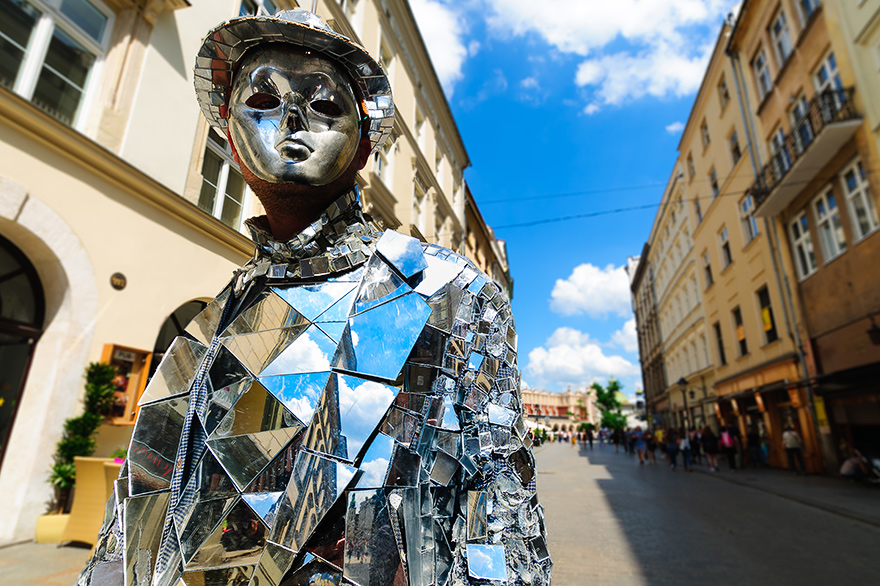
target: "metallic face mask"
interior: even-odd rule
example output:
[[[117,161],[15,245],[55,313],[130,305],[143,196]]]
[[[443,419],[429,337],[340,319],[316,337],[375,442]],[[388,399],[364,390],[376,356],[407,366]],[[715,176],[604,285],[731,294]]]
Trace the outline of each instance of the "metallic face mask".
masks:
[[[270,47],[245,55],[231,91],[229,106],[229,129],[240,159],[257,177],[272,183],[293,183],[317,186],[327,185],[339,177],[350,164],[357,150],[360,137],[360,118],[356,100],[347,75],[332,61],[313,53],[284,46]]]

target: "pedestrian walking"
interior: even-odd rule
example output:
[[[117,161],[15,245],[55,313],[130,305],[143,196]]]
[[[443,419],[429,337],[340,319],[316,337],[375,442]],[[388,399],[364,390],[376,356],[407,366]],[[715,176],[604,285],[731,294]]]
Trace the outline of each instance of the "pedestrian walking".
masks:
[[[691,428],[689,435],[689,441],[691,448],[691,456],[694,463],[701,465],[702,461],[701,434],[699,429]]]
[[[719,449],[718,438],[707,424],[701,432],[701,445],[703,452],[706,456],[709,469],[718,472],[717,460],[717,456]]]
[[[805,467],[802,449],[802,443],[799,433],[789,424],[785,426],[782,438],[790,469],[797,474],[805,474]]]
[[[678,448],[682,456],[683,465],[688,472],[692,472],[692,449],[689,434],[685,429],[682,429],[680,435]]]
[[[734,426],[728,425],[722,428],[720,439],[721,446],[727,458],[730,470],[736,472],[737,436]]]
[[[675,471],[677,466],[677,456],[679,449],[678,443],[679,441],[678,434],[673,430],[669,430],[665,433],[666,441],[666,453],[669,466],[672,471]]]
[[[592,450],[593,448],[594,434],[593,435],[592,424],[587,427],[586,433],[586,437],[589,444],[590,449]]]
[[[656,464],[656,454],[657,442],[656,438],[650,430],[646,430],[645,434],[646,454],[646,459],[649,463]]]
[[[634,448],[638,456],[640,465],[643,465],[645,461],[645,435],[638,425],[632,433],[632,438],[634,442]]]

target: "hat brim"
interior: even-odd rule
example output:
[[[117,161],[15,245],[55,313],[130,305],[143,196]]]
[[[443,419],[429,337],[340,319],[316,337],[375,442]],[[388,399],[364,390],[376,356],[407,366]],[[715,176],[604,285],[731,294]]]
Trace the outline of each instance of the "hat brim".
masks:
[[[369,137],[374,151],[390,136],[393,125],[394,107],[389,81],[383,67],[369,55],[363,47],[330,29],[313,14],[313,20],[326,28],[319,28],[284,18],[284,12],[273,16],[248,16],[232,19],[212,29],[205,38],[198,53],[194,70],[194,84],[198,102],[205,117],[211,125],[225,132],[228,115],[228,103],[236,64],[248,49],[270,43],[284,43],[320,52],[343,66],[351,77],[364,104],[369,121]]]

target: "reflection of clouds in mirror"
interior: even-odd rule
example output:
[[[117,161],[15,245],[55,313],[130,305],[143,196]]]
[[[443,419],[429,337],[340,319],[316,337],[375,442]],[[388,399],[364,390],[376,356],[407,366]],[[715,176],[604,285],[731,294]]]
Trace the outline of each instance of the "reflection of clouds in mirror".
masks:
[[[330,355],[320,348],[317,336],[323,336],[318,332],[306,331],[292,344],[288,348],[278,360],[283,363],[285,369],[290,369],[289,372],[314,372],[330,370]]]
[[[389,460],[382,458],[378,458],[369,462],[365,462],[359,467],[363,474],[358,486],[382,486],[384,483],[385,475],[388,469],[389,464]]]
[[[369,381],[364,381],[353,389],[349,387],[348,380],[358,380],[348,377],[339,377],[339,401],[340,413],[364,421],[378,421],[385,412],[395,396],[395,390],[380,383]]]
[[[359,337],[357,333],[358,332],[352,331],[351,336],[352,346],[356,348],[359,342]]]
[[[468,568],[472,577],[490,580],[506,580],[507,577],[504,550],[503,546],[491,545],[486,545],[468,544],[467,548]]]
[[[342,422],[342,432],[346,437],[349,457],[355,457],[373,430],[378,424],[394,399],[397,389],[392,388],[373,381],[364,381],[355,378],[339,375],[338,382],[339,411]]]

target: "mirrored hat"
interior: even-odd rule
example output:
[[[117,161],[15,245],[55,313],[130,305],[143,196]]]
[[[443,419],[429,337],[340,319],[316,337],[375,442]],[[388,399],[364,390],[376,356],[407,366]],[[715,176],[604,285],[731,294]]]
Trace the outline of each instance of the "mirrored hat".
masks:
[[[224,132],[227,126],[228,104],[236,64],[248,49],[268,43],[286,43],[318,52],[338,62],[350,75],[369,121],[369,135],[374,152],[390,135],[393,127],[394,107],[390,83],[382,66],[370,56],[364,48],[347,37],[334,31],[316,15],[306,10],[298,8],[279,12],[272,16],[247,16],[235,18],[220,24],[207,34],[198,53],[194,70],[194,83],[198,102],[204,115],[210,124]]]

